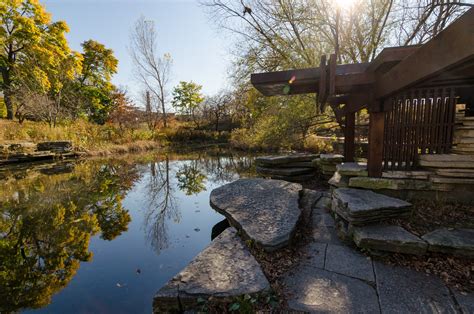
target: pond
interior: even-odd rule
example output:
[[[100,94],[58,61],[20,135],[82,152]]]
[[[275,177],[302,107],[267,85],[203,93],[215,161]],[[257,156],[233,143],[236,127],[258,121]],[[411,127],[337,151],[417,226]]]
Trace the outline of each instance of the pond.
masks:
[[[0,170],[0,288],[0,312],[13,311],[56,313],[151,313],[153,296],[159,288],[189,263],[211,240],[211,229],[224,218],[209,206],[209,195],[212,189],[239,178],[252,175],[253,158],[213,149],[211,153],[159,154],[112,159],[81,160],[23,166]]]

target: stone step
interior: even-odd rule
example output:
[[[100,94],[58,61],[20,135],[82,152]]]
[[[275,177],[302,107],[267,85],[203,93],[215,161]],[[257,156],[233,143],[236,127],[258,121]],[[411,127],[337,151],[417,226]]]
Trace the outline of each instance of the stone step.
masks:
[[[470,178],[462,178],[456,177],[458,178],[453,178],[441,176],[431,176],[430,179],[433,183],[450,184],[473,184],[474,186],[474,179]]]
[[[473,144],[474,146],[474,137],[460,137],[457,141],[458,144]]]
[[[349,187],[356,188],[360,188],[376,190],[430,190],[432,186],[431,182],[427,180],[405,179],[393,179],[387,178],[357,177],[353,177],[349,179]]]
[[[271,175],[270,178],[276,180],[281,180],[291,182],[297,182],[295,183],[304,182],[310,181],[314,179],[315,179],[316,175],[314,174],[304,174],[302,175],[289,176]]]
[[[384,171],[382,174],[382,178],[395,179],[410,179],[427,180],[429,177],[433,172],[431,171]]]
[[[255,162],[259,165],[279,165],[286,164],[294,162],[310,162],[315,159],[319,156],[315,154],[292,154],[294,155],[274,156],[267,156],[257,157]]]
[[[367,167],[367,163],[349,162],[343,162],[345,163],[338,164],[336,167],[340,175],[345,176],[368,176]]]
[[[411,204],[405,201],[375,193],[369,190],[365,190],[346,188],[340,188],[333,191],[332,211],[353,225],[362,225],[374,222],[378,222],[386,219],[406,216],[405,215],[411,210]]]
[[[300,175],[315,173],[315,170],[312,168],[272,168],[257,166],[256,169],[257,173],[265,175],[289,176],[293,176]]]
[[[339,154],[321,154],[319,157],[321,162],[324,163],[340,163],[344,161],[344,156]]]
[[[73,146],[71,141],[44,141],[46,142],[41,142],[37,144],[37,150],[40,151],[45,151],[64,152],[68,152],[72,151]]]
[[[227,229],[215,239],[209,246],[193,259],[191,263],[161,288],[153,298],[153,313],[166,313],[196,310],[199,305],[199,299],[213,298],[213,304],[225,304],[238,297],[246,295],[256,296],[262,293],[270,291],[270,285],[261,268],[244,243],[237,234],[237,230],[231,227]]]
[[[474,155],[448,154],[441,154],[437,155],[419,155],[419,162],[421,166],[435,168],[457,168],[474,169]]]
[[[243,233],[243,236],[253,241],[256,245],[261,247],[267,251],[272,251],[284,247],[289,244],[293,236],[302,212],[299,206],[300,192],[303,187],[299,184],[278,180],[256,179],[241,179],[225,185],[213,190],[210,196],[210,203],[213,208],[225,216],[229,221],[231,225]]]
[[[449,177],[471,178],[474,178],[474,169],[438,169],[437,168],[436,173],[438,176]]]
[[[352,232],[355,244],[360,248],[374,250],[408,254],[422,255],[426,253],[427,249],[427,243],[418,237],[412,234],[399,226],[389,225],[370,225],[372,226],[354,227]]]
[[[474,137],[474,127],[467,127],[463,126],[458,128],[454,131],[454,136],[457,137]]]
[[[428,243],[428,251],[434,252],[445,253],[473,258],[474,258],[474,229],[450,229],[442,228],[434,231],[423,236],[422,239]]]

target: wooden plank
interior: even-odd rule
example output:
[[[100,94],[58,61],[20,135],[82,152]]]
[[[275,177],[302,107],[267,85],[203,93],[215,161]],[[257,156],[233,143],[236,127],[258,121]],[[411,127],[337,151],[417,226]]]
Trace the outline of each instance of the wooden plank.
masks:
[[[383,155],[383,144],[385,112],[374,112],[370,113],[369,132],[369,142],[368,165],[368,173],[370,177],[382,177]]]
[[[329,95],[334,95],[336,92],[336,80],[335,82],[336,75],[336,71],[337,63],[336,54],[332,54],[330,55],[329,64]]]
[[[443,72],[470,61],[474,60],[474,8],[472,8],[464,14],[434,38],[419,48],[413,53],[407,57],[388,72],[376,80],[376,99],[382,98],[401,90],[430,79]]]
[[[352,162],[354,161],[355,153],[355,112],[351,112],[353,113],[346,113],[345,118],[345,128],[344,133],[345,137],[344,144],[344,153],[345,161],[348,162]]]
[[[417,50],[421,45],[412,45],[410,46],[388,47],[383,49],[371,63],[367,70],[373,72],[384,72],[388,70],[395,65]]]
[[[323,112],[326,104],[327,98],[327,68],[326,55],[322,55],[321,57],[319,70],[320,68],[320,75],[317,94],[317,101],[320,112]]]

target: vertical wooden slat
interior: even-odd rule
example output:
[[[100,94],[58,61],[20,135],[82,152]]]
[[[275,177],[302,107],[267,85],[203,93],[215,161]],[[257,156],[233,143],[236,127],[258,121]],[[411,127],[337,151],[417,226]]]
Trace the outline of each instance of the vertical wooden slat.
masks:
[[[344,151],[345,161],[348,162],[352,162],[354,161],[355,153],[355,112],[351,112],[353,113],[347,113],[345,116],[345,128],[344,132],[345,134],[344,147]]]
[[[369,119],[369,143],[368,166],[368,173],[370,177],[382,177],[383,152],[383,145],[385,114],[384,112],[371,112]]]

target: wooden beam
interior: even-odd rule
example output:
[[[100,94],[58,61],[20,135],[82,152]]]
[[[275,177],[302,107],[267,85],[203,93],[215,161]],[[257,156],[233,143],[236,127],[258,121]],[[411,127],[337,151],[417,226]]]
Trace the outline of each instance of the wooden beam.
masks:
[[[414,52],[422,45],[412,45],[410,46],[406,46],[390,47],[384,48],[370,64],[367,71],[374,72],[384,73]]]
[[[345,126],[344,133],[345,137],[344,142],[344,153],[345,161],[348,162],[352,162],[354,161],[355,153],[355,112],[350,112],[352,113],[346,113],[345,118]]]
[[[474,59],[474,8],[472,8],[464,14],[434,38],[419,48],[394,67],[388,72],[376,80],[375,94],[377,99],[381,99],[397,92],[403,89],[409,88],[417,84],[430,79],[438,75],[443,72]]]
[[[383,146],[385,114],[384,112],[371,112],[369,118],[369,140],[368,163],[368,175],[371,177],[382,177],[383,161]]]

